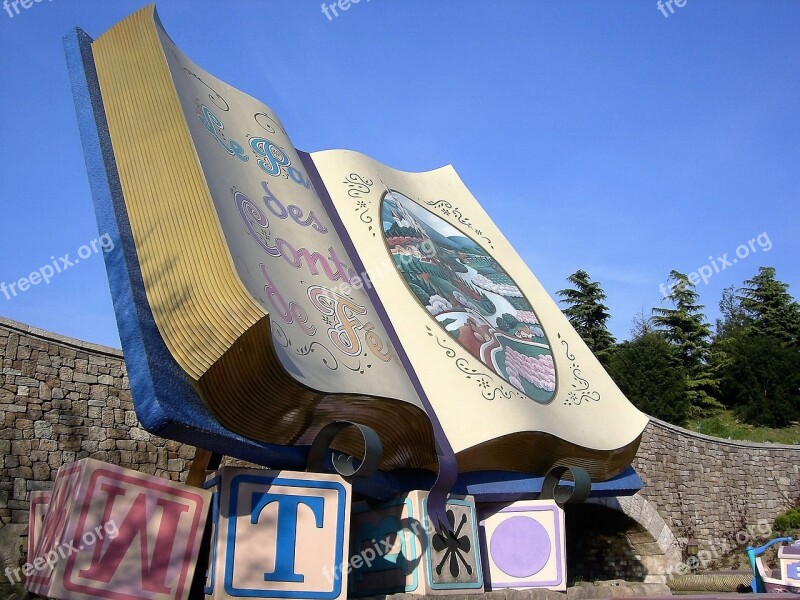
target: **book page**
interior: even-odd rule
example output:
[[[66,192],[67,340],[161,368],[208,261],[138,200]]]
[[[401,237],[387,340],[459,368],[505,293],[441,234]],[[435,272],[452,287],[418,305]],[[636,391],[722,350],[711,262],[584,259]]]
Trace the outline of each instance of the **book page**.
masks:
[[[174,45],[164,31],[160,30],[166,56],[236,273],[255,302],[269,315],[273,334],[272,344],[284,368],[296,381],[322,392],[375,395],[420,405],[419,399],[366,292],[347,284],[357,273],[281,122],[269,107],[214,77],[187,59]]]
[[[311,154],[316,167],[382,301],[428,397],[456,453],[517,432],[543,432],[584,448],[612,452],[637,441],[647,419],[625,398],[543,288],[450,166],[424,173],[402,173],[356,152],[333,150]]]

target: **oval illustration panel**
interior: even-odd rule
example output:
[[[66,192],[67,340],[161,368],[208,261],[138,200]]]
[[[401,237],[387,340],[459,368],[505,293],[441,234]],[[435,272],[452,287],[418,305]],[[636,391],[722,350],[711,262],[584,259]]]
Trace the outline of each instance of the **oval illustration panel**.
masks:
[[[549,342],[531,304],[507,273],[482,246],[442,219],[398,192],[392,190],[384,195],[381,206],[382,229],[387,247],[397,268],[411,292],[448,334],[471,354],[508,383],[535,401],[545,404],[554,398],[556,387],[556,372]]]

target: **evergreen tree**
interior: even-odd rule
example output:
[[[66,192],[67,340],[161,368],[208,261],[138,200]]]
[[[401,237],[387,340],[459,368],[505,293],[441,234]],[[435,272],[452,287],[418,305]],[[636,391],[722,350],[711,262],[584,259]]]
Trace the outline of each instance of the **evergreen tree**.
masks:
[[[572,325],[591,350],[603,361],[605,356],[614,346],[615,340],[607,327],[607,322],[610,317],[609,308],[602,302],[607,298],[598,282],[592,282],[588,274],[582,270],[578,270],[567,278],[567,281],[575,287],[563,289],[557,292],[567,306],[563,311]]]
[[[689,415],[690,405],[686,387],[687,375],[680,361],[677,357],[675,348],[669,344],[662,333],[650,331],[636,337],[632,340],[621,343],[610,357],[607,366],[609,373],[621,390],[632,403],[645,413],[677,425],[684,425]]]
[[[774,278],[776,273],[774,267],[760,267],[758,274],[745,282],[745,287],[740,290],[741,294],[739,298],[744,313],[751,320],[752,326],[756,332],[773,337],[781,341],[796,345],[800,344],[800,307],[788,291],[788,285]]]
[[[643,309],[634,315],[630,332],[632,340],[649,333],[653,333],[656,329],[652,321],[652,316],[645,315],[645,310]]]
[[[800,418],[800,348],[783,342],[773,336],[751,331],[741,330],[725,341],[727,362],[720,368],[720,387],[727,404],[733,408],[738,416],[750,424],[774,427],[783,427]]]
[[[685,369],[687,380],[687,394],[694,413],[699,414],[706,414],[723,406],[714,397],[717,393],[717,380],[709,363],[711,344],[711,331],[702,311],[704,307],[698,303],[699,294],[695,290],[695,286],[685,274],[672,270],[668,279],[673,282],[670,286],[670,294],[664,299],[673,302],[675,308],[654,308],[653,322],[664,334],[667,340],[674,346],[677,358]]]
[[[737,295],[737,291],[736,287],[732,285],[722,291],[722,297],[719,303],[719,307],[722,317],[716,321],[716,334],[715,339],[717,340],[731,336],[737,331],[745,327],[750,323],[750,319],[742,305],[741,298]]]

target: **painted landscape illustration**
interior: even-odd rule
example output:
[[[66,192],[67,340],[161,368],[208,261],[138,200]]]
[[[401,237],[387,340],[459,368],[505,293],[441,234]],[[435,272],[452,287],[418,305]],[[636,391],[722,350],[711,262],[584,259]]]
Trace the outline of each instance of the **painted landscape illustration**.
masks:
[[[556,386],[556,373],[549,342],[531,304],[506,272],[483,247],[444,220],[397,191],[390,191],[384,196],[381,208],[382,227],[387,247],[410,290],[446,332],[463,347],[503,379],[536,402],[547,403],[554,397]]]

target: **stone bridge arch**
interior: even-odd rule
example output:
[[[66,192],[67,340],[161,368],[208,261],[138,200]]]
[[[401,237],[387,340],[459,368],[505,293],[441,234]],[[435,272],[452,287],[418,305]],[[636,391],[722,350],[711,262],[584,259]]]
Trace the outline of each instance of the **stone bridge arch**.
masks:
[[[591,513],[588,526],[600,524],[604,534],[608,535],[609,526],[616,531],[616,536],[605,540],[606,544],[615,545],[617,548],[606,548],[604,555],[606,561],[627,564],[606,564],[603,576],[637,579],[645,582],[664,583],[668,575],[683,561],[683,554],[678,540],[670,527],[658,512],[656,505],[640,493],[630,497],[613,497],[588,499],[584,504]],[[570,512],[574,513],[582,510],[568,507],[567,518],[570,519]],[[623,518],[617,518],[605,511],[612,511]],[[602,533],[594,537],[603,537]]]

